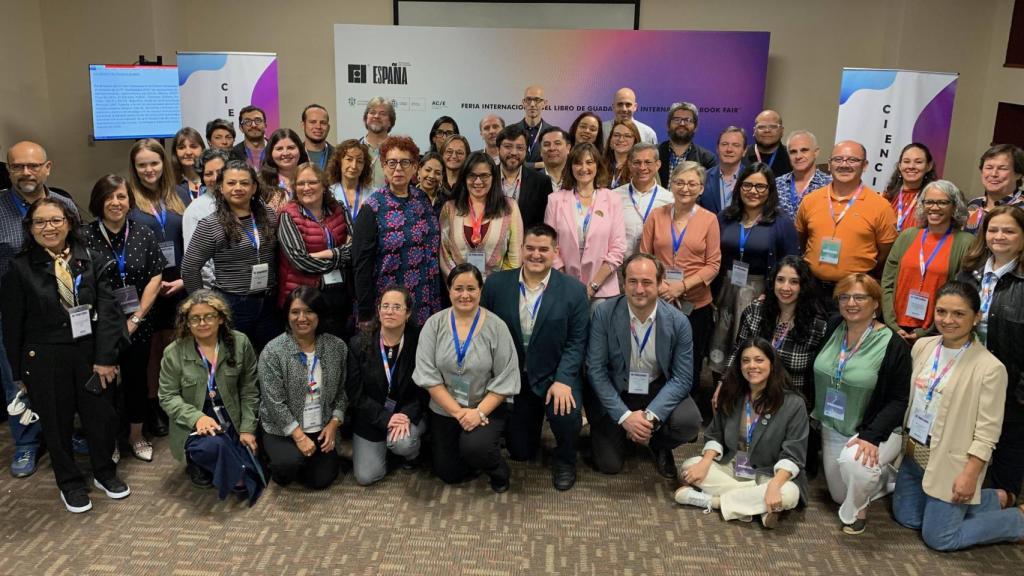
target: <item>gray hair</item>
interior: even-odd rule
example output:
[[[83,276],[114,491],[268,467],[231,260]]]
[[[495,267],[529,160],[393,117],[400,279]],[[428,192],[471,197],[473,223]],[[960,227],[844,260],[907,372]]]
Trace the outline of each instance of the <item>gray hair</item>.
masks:
[[[363,121],[365,121],[371,109],[380,106],[384,106],[387,108],[387,112],[392,128],[394,128],[396,120],[396,113],[393,103],[388,99],[382,96],[378,96],[372,98],[368,101],[364,110]]]
[[[967,220],[968,216],[967,204],[962,193],[955,184],[947,180],[936,180],[926,185],[919,193],[918,202],[915,211],[915,216],[916,224],[921,228],[925,228],[928,226],[926,212],[924,205],[924,197],[927,191],[934,188],[944,193],[949,200],[953,202],[953,212],[951,218],[951,225],[957,230],[962,229]]]
[[[229,155],[227,151],[211,147],[204,150],[195,162],[195,171],[201,176],[204,170],[205,165],[210,161],[216,159],[220,159],[224,162],[225,166],[229,160]]]
[[[793,131],[788,135],[785,141],[785,145],[788,151],[790,143],[794,137],[801,136],[805,136],[810,138],[812,142],[813,147],[818,149],[818,141],[815,135],[809,131],[800,129]]]
[[[660,160],[657,146],[653,144],[641,142],[633,146],[628,153],[628,160],[631,161],[634,159],[635,155],[641,152],[650,150],[653,151],[656,160]]]
[[[706,170],[700,163],[693,161],[680,161],[671,172],[670,177],[670,181],[682,174],[688,172],[692,172],[696,173],[702,185],[705,184],[706,174]]]
[[[694,104],[687,102],[676,102],[671,105],[668,111],[666,122],[671,126],[671,119],[675,112],[681,110],[687,110],[692,114],[694,121],[694,127],[696,128],[699,123],[698,113],[698,109]]]

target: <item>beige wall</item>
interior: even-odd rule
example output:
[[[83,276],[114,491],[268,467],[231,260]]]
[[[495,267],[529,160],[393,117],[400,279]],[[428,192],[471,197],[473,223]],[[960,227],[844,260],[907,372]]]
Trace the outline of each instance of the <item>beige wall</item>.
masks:
[[[51,182],[72,190],[83,205],[92,183],[101,173],[127,170],[127,142],[88,143],[91,128],[87,68],[88,63],[131,62],[140,54],[160,54],[171,64],[176,50],[270,51],[279,54],[282,120],[294,128],[303,105],[315,101],[334,109],[333,23],[391,24],[392,0],[313,0],[289,4],[274,0],[179,0],[109,0],[85,3],[74,0],[23,0],[6,8],[0,27],[0,48],[5,56],[0,64],[0,145],[6,147],[20,138],[37,138],[46,145],[55,164]],[[976,158],[989,143],[998,100],[1020,102],[1024,91],[1024,70],[1002,68],[1013,0],[865,0],[852,4],[847,1],[764,0],[643,0],[640,28],[683,29],[766,30],[772,32],[766,104],[783,112],[787,129],[808,128],[815,132],[823,144],[833,141],[842,67],[891,67],[960,73],[946,174],[969,192],[977,194]],[[352,134],[354,127],[341,127],[341,133]],[[339,126],[333,126],[332,139],[339,134]]]

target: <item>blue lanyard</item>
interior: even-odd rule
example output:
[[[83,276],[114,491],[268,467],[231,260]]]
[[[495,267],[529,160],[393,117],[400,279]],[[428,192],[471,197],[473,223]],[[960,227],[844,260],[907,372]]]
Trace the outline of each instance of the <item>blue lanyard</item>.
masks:
[[[591,203],[584,218],[582,226],[582,235],[580,245],[583,246],[588,232],[594,209],[594,204],[596,199],[593,195],[591,198]],[[576,201],[577,214],[581,214],[583,212],[583,208],[581,199],[577,191],[574,188],[574,194]],[[596,195],[596,189],[594,193]]]
[[[675,220],[675,213],[673,207],[673,211],[671,225],[672,242],[673,250],[673,256],[677,255],[679,249],[682,244],[686,231],[690,222],[689,218],[685,227],[683,227],[682,231],[678,236],[676,235]],[[696,205],[690,210],[690,218],[692,218],[696,210]]]
[[[641,216],[642,222],[645,223],[653,207],[657,193],[657,186],[655,185],[651,191],[651,198],[645,211]],[[640,210],[635,198],[634,197],[634,189],[631,183],[629,185],[628,192],[630,199],[638,215],[640,215]]]
[[[167,211],[165,203],[162,200],[159,205],[160,209],[158,210],[154,209],[153,215],[159,226],[161,230],[161,234],[164,239],[166,239],[166,235]]]
[[[990,272],[985,274],[981,284],[981,291],[980,296],[981,304],[980,309],[983,317],[986,321],[994,295],[994,291],[999,279],[998,275],[994,272]]]
[[[938,365],[942,347],[941,339],[936,347],[929,380],[931,381],[925,396],[925,410],[931,402],[934,393],[938,385],[955,364],[959,357],[965,350],[971,346],[972,341],[968,340],[954,356],[947,363],[940,374],[938,371]]]
[[[388,391],[387,395],[390,396],[392,388],[393,375],[397,366],[397,360],[394,366],[390,365],[385,349],[385,343],[383,337],[380,336],[379,341],[379,345],[382,362],[388,384]],[[400,354],[404,341],[404,334],[398,345],[399,350],[398,354]]]
[[[300,357],[303,364],[307,371],[307,382],[309,389],[309,394],[314,395],[318,393],[320,388],[319,384],[315,378],[315,371],[319,361],[319,357],[314,352],[313,360],[311,364],[308,362],[306,353],[300,352]]]
[[[745,404],[745,419],[747,423],[746,430],[746,442],[748,446],[752,441],[753,434],[759,421],[760,421],[761,416],[759,415],[755,418],[753,414],[752,403],[748,395]]]
[[[197,341],[196,344],[196,349],[200,356],[208,372],[208,391],[212,399],[217,395],[217,389],[215,379],[216,365],[210,362],[209,360],[202,351]],[[219,340],[215,348],[218,358],[219,356]]]
[[[74,279],[73,284],[73,293],[75,304],[78,305],[79,301],[79,288],[82,281],[82,274],[78,274]]]
[[[897,205],[896,209],[897,215],[897,231],[902,231],[904,223],[909,215],[913,210],[917,203],[917,196],[915,195],[914,199],[910,204],[906,211],[904,211],[904,197],[903,190],[897,193]]]
[[[251,234],[248,230],[245,230],[245,234],[249,239],[257,254],[258,259],[261,244],[260,239],[259,233],[255,219],[255,216],[251,217],[252,230]]]
[[[851,197],[846,206],[837,218],[834,211],[831,195],[828,198],[828,205],[831,217],[834,223],[834,228],[837,228],[839,224],[843,219],[848,211],[853,205],[863,190],[863,185],[861,185]]]
[[[743,261],[745,252],[745,246],[753,228],[757,225],[756,221],[753,227],[747,228],[743,226],[741,221],[739,224],[739,258],[741,262]]]
[[[527,158],[531,155],[534,148],[538,142],[543,125],[543,119],[536,127],[536,132],[531,143],[530,144],[527,151]],[[529,130],[529,128],[526,129]]]
[[[782,145],[778,145],[765,164],[771,167],[778,152]],[[761,155],[755,143],[754,147],[755,155],[758,161],[762,163]]]
[[[126,253],[129,234],[129,220],[125,219],[124,241],[120,253],[114,249],[113,244],[107,234],[103,223],[99,221],[99,230],[116,258],[119,274],[123,284],[126,277]]]
[[[924,247],[928,232],[927,228],[922,229],[921,234],[921,241],[919,249],[919,268],[921,276],[921,280],[922,286],[925,279],[928,268],[944,244],[950,236],[952,232],[952,227],[950,227],[932,251],[929,257],[925,261],[924,252]]]
[[[541,303],[543,296],[544,292],[542,291],[535,302],[530,311],[530,315],[531,321],[535,320],[537,312]],[[524,283],[520,281],[520,291],[524,301],[527,299],[526,288]]]
[[[326,224],[319,221],[312,212],[303,206],[299,206],[300,209],[304,216],[305,216],[317,223],[320,224],[323,229],[327,245],[329,249],[334,249],[334,242],[332,233]],[[325,215],[326,217],[326,210]]]
[[[808,190],[812,184],[814,176],[812,174],[812,178],[804,189],[798,196],[796,188],[796,178],[790,173],[790,185],[789,189],[793,212],[795,213],[799,206],[800,201],[805,197]]]
[[[861,347],[872,332],[874,328],[874,323],[872,322],[862,335],[855,346],[850,350],[847,349],[846,337],[848,332],[848,328],[845,323],[838,360],[834,376],[836,387],[841,383],[843,374],[847,363]]]
[[[460,370],[463,368],[465,358],[474,335],[481,313],[479,308],[478,308],[469,332],[464,342],[460,344],[455,318],[454,311],[450,311],[450,317],[453,341],[456,354],[457,365]]]
[[[339,184],[341,190],[340,199],[346,209],[349,213],[352,220],[355,220],[361,207],[361,203],[360,201],[362,192],[361,185],[357,185],[354,198],[354,205],[350,206],[348,203],[347,196],[343,185]]]
[[[651,322],[646,331],[642,340],[642,342],[638,336],[633,322],[631,320],[630,325],[630,330],[634,341],[638,348],[637,353],[638,358],[642,355],[653,329],[655,322]]]

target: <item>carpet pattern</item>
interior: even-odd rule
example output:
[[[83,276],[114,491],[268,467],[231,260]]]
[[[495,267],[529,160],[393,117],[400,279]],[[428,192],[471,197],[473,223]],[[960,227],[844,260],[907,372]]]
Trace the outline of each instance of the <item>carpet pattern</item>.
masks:
[[[162,438],[155,443],[155,462],[146,464],[127,455],[118,470],[134,491],[128,499],[114,502],[92,489],[94,509],[77,516],[63,510],[46,456],[34,477],[13,480],[6,472],[13,450],[6,423],[0,433],[0,550],[0,575],[150,575],[209,576],[232,575],[403,575],[482,576],[516,574],[726,575],[779,574],[834,575],[910,575],[1019,574],[1024,561],[1024,546],[1005,544],[950,554],[929,551],[916,533],[893,523],[885,499],[870,508],[868,531],[859,537],[843,535],[821,478],[812,484],[810,506],[784,515],[778,529],[766,532],[759,523],[723,522],[720,515],[674,505],[670,483],[658,476],[648,455],[631,457],[623,474],[605,477],[581,463],[576,487],[565,494],[553,490],[547,463],[512,463],[512,488],[502,496],[492,493],[485,475],[464,485],[446,486],[426,471],[396,471],[376,486],[362,488],[347,473],[327,491],[315,493],[296,487],[271,486],[252,509],[234,500],[220,502],[212,491],[194,489]],[[697,444],[676,450],[677,463],[697,452]]]

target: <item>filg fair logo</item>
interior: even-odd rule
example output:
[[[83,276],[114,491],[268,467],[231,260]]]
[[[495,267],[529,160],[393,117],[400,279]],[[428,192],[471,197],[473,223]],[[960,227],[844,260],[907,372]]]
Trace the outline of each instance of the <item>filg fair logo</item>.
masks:
[[[395,85],[408,85],[408,63],[400,62],[384,66],[372,66],[372,84]],[[368,82],[367,71],[367,65],[363,64],[348,64],[348,82],[351,84],[365,84]]]

